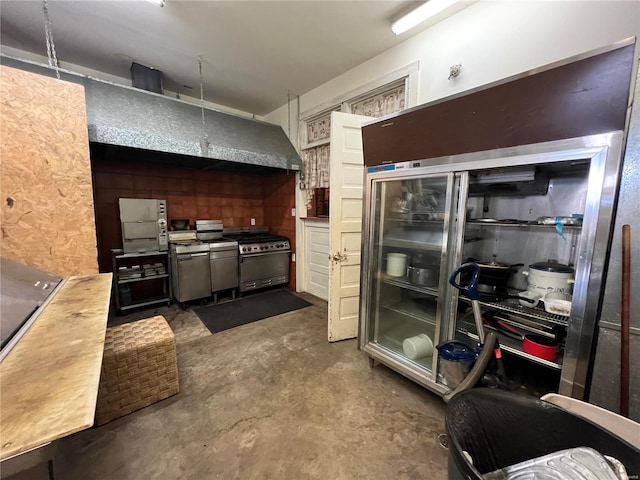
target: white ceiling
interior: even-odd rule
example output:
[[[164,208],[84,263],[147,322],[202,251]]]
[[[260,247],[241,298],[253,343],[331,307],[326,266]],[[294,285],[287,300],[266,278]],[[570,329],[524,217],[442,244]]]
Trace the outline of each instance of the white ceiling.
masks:
[[[135,62],[163,71],[164,89],[197,98],[201,96],[198,57],[202,57],[205,100],[258,115],[264,115],[286,103],[288,91],[292,98],[307,92],[416,34],[468,5],[464,3],[457,4],[430,21],[400,36],[394,35],[390,29],[391,22],[422,2],[395,0],[373,1],[189,1],[167,0],[163,9],[145,1],[83,1],[49,0],[48,5],[54,43],[60,65],[73,64],[130,79],[130,63]],[[0,44],[46,56],[43,1],[1,0],[0,5]]]

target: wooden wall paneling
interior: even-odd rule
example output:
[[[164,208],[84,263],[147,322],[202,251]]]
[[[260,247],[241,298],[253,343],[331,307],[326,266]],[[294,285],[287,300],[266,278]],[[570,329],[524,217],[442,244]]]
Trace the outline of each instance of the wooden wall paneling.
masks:
[[[0,65],[0,128],[2,140],[0,144],[0,189],[2,201],[0,212],[1,229],[0,244],[2,256],[63,276],[94,274],[98,272],[95,223],[84,86],[6,67]]]
[[[613,50],[525,76],[453,98],[440,100],[366,126],[362,128],[365,165],[370,166],[502,148],[584,136],[619,130],[624,130],[634,57],[635,43]]]

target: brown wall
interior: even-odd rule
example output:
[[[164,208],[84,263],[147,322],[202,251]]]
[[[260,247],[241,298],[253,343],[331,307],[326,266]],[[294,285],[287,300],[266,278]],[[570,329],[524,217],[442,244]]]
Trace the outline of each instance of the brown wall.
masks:
[[[249,227],[251,218],[256,218],[256,225],[268,226],[271,232],[288,236],[295,245],[295,218],[291,216],[291,210],[295,205],[295,175],[284,173],[260,176],[215,172],[168,166],[161,166],[102,158],[95,153],[92,159],[96,220],[100,271],[111,271],[111,248],[122,248],[121,232],[119,219],[118,198],[144,198],[167,199],[168,219],[190,219],[192,229],[197,219],[221,219],[225,227]],[[291,277],[290,287],[295,289],[295,276]]]
[[[0,218],[1,231],[0,244],[2,256],[63,276],[93,274],[98,272],[89,147],[84,90],[82,86],[0,65],[0,159],[1,163],[0,190],[1,199]]]
[[[271,177],[269,181],[264,184],[264,204],[265,222],[270,228],[270,232],[289,237],[292,249],[295,253],[295,231],[296,227],[295,220],[295,216],[290,215],[295,207],[295,172]],[[290,268],[290,284],[291,288],[295,289],[295,263],[291,261]]]

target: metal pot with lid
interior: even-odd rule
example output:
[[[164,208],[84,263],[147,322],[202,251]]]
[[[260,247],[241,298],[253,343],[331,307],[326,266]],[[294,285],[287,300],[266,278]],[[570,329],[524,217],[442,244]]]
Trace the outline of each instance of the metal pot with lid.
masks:
[[[529,291],[540,293],[544,295],[550,292],[554,292],[571,293],[573,284],[575,282],[574,275],[574,269],[570,266],[554,262],[539,262],[529,265],[529,270],[521,272],[527,277]]]
[[[493,290],[506,290],[507,283],[513,273],[516,271],[518,267],[523,266],[523,264],[508,264],[500,263],[494,260],[489,262],[481,262],[469,257],[468,262],[476,263],[480,269],[480,275],[478,281],[479,287],[482,285],[493,287]]]

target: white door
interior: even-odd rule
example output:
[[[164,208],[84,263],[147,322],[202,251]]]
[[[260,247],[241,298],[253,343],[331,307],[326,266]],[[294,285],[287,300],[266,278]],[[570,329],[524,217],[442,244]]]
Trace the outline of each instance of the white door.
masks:
[[[329,251],[329,229],[328,225],[319,226],[305,225],[305,249],[307,258],[306,279],[305,291],[322,299],[328,302],[329,270],[329,263],[328,259]]]
[[[361,125],[373,118],[337,112],[332,112],[331,117],[330,172],[330,211],[329,256],[330,262],[329,277],[328,326],[328,338],[331,342],[357,337],[358,328],[361,234],[362,214],[363,178],[364,170],[362,144]]]

